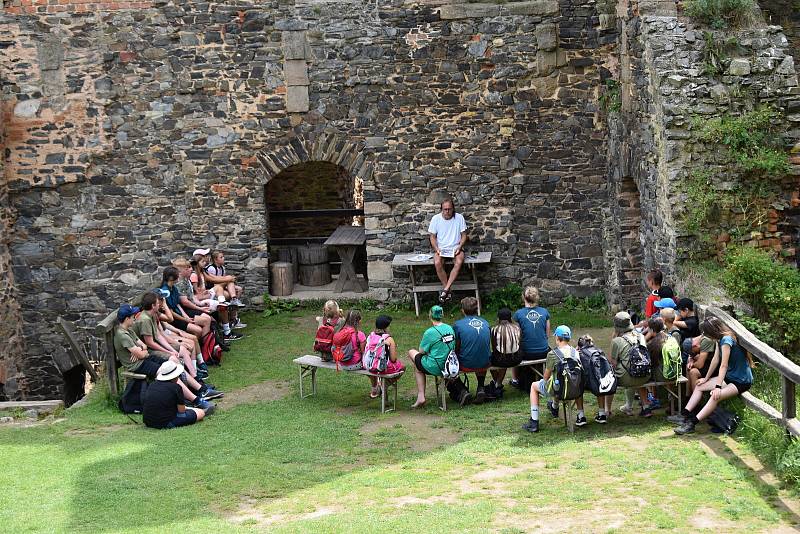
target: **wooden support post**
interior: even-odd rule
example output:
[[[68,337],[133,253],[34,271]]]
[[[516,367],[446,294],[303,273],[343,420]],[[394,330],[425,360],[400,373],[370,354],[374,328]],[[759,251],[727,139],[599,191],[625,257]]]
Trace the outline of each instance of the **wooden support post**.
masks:
[[[796,384],[787,377],[782,375],[782,418],[787,422],[792,419],[796,418]]]

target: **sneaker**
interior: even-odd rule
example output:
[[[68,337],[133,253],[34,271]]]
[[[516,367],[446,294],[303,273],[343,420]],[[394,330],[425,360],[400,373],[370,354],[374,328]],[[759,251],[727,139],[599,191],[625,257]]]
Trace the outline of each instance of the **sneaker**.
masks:
[[[575,426],[580,427],[587,426],[588,422],[585,416],[580,416],[579,414],[576,418]]]
[[[467,390],[462,390],[460,394],[459,399],[458,401],[460,406],[464,406],[469,404],[472,402],[473,398],[472,394]]]
[[[205,408],[204,407],[205,416],[209,416],[213,414],[215,412],[216,406],[214,403],[207,403],[209,407]]]
[[[629,416],[633,416],[634,414],[633,409],[630,407],[623,405],[621,406],[620,406],[618,410],[625,415]]]
[[[671,423],[676,424],[680,426],[686,422],[686,417],[681,414],[675,414],[666,418],[667,421]]]
[[[234,332],[231,332],[231,333],[224,336],[224,340],[229,342],[231,341],[235,341],[243,338],[244,336],[243,334],[239,334]]]
[[[639,415],[641,417],[648,418],[652,416],[653,415],[652,408],[650,407],[643,407],[640,412]]]
[[[229,301],[229,305],[234,306],[241,308],[245,307],[245,306],[238,298],[234,298]]]
[[[204,380],[209,377],[209,374],[207,370],[199,369],[198,367],[197,371],[196,376],[197,379]]]
[[[237,319],[237,321],[233,326],[232,324],[232,329],[243,329],[247,327],[248,326],[246,323],[242,323],[241,321]]]
[[[673,430],[676,434],[681,435],[695,432],[695,424],[690,421],[687,421],[682,424]]]
[[[475,405],[476,404],[481,404],[485,401],[486,397],[486,394],[484,388],[480,387],[479,387],[476,392],[474,400]]]
[[[520,389],[520,384],[519,380],[515,379],[513,379],[509,381],[510,386],[511,386],[515,388]]]
[[[539,428],[539,421],[536,421],[532,419],[529,419],[528,423],[522,426],[523,429],[528,431],[529,432],[534,433],[538,432]]]
[[[206,387],[200,390],[200,396],[205,400],[210,400],[223,397],[224,393],[221,392],[210,387]]]
[[[559,408],[558,404],[551,402],[553,401],[547,401],[547,406],[551,414],[554,418],[558,418],[559,416]]]
[[[206,400],[205,400],[201,397],[198,396],[193,403],[191,403],[192,407],[194,407],[205,410],[209,409],[212,404]]]
[[[600,415],[599,413],[594,419],[596,423],[601,424],[606,424],[608,419],[606,414]]]

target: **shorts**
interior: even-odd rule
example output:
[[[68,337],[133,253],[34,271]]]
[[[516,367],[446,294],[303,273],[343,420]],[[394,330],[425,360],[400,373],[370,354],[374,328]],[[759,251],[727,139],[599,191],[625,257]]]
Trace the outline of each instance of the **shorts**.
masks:
[[[739,395],[740,395],[747,391],[751,388],[752,384],[753,383],[744,383],[732,381],[726,381],[725,380],[726,384],[731,384],[735,386],[737,390]]]
[[[177,328],[182,331],[187,332],[188,332],[188,327],[189,323],[184,320],[179,318],[180,317],[175,316],[171,324],[176,328]]]
[[[547,381],[543,379],[541,379],[534,383],[534,385],[537,389],[538,390],[540,395],[544,397],[549,397],[550,395],[548,391],[547,385]]]
[[[189,317],[193,318],[206,312],[201,311],[188,308],[184,308],[184,310],[188,316]]]
[[[156,376],[161,365],[167,360],[151,354],[146,359],[142,360],[140,364],[134,372],[137,373],[146,375],[149,379],[155,379]]]
[[[425,369],[422,365],[422,359],[424,355],[423,353],[419,353],[415,356],[414,360],[415,366],[418,371],[424,374],[432,376],[435,376]]]
[[[509,368],[518,366],[522,359],[522,353],[520,352],[515,353],[511,354],[503,354],[494,352],[492,355],[491,360],[491,366],[496,367]]]
[[[520,350],[521,359],[529,361],[532,360],[541,360],[546,359],[550,351],[549,347],[547,350],[540,352],[532,352],[530,353]]]
[[[177,413],[175,418],[164,427],[166,429],[175,428],[183,426],[187,426],[193,424],[197,421],[197,415],[195,411],[190,409],[186,409],[183,413]]]

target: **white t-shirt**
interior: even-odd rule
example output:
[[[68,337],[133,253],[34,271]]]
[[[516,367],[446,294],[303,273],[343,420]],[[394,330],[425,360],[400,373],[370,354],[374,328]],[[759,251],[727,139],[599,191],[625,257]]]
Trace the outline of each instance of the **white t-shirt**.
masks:
[[[433,217],[427,231],[431,234],[436,235],[438,244],[440,249],[451,249],[455,247],[460,243],[461,233],[467,229],[463,216],[459,213],[455,213],[451,219],[447,220],[439,213]]]

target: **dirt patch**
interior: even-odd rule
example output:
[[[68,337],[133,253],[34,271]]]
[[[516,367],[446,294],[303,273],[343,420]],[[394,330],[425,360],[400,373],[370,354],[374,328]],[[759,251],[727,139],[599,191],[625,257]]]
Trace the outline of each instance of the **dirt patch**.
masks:
[[[249,525],[255,524],[260,527],[266,527],[286,523],[286,522],[313,519],[336,513],[341,512],[343,508],[336,506],[328,506],[318,508],[310,512],[298,514],[287,514],[283,513],[267,515],[258,509],[259,501],[252,498],[247,497],[242,499],[239,509],[227,518],[231,521],[239,524],[246,523]]]
[[[86,436],[90,435],[93,436],[109,434],[126,428],[130,428],[131,425],[116,424],[100,427],[96,427],[85,429],[74,429],[64,432],[64,435],[71,436]]]
[[[316,316],[303,316],[301,317],[293,317],[292,322],[296,325],[302,328],[311,332],[315,332],[320,323]]]
[[[244,388],[227,393],[224,398],[220,399],[221,406],[227,409],[243,404],[255,403],[265,401],[272,401],[279,400],[288,396],[292,391],[290,383],[286,381],[278,380],[268,380],[263,382],[251,385]]]
[[[737,525],[734,521],[721,517],[718,511],[712,508],[704,507],[697,510],[692,516],[689,521],[691,526],[698,529],[705,529],[717,531],[719,530],[726,531],[735,531]]]
[[[415,452],[426,452],[444,445],[453,444],[459,441],[460,437],[459,433],[447,427],[441,426],[441,418],[433,415],[410,413],[398,413],[392,417],[371,421],[362,426],[360,430],[363,440],[367,443],[372,442],[375,435],[382,430],[391,429],[400,426],[411,436],[410,444],[411,450]]]

